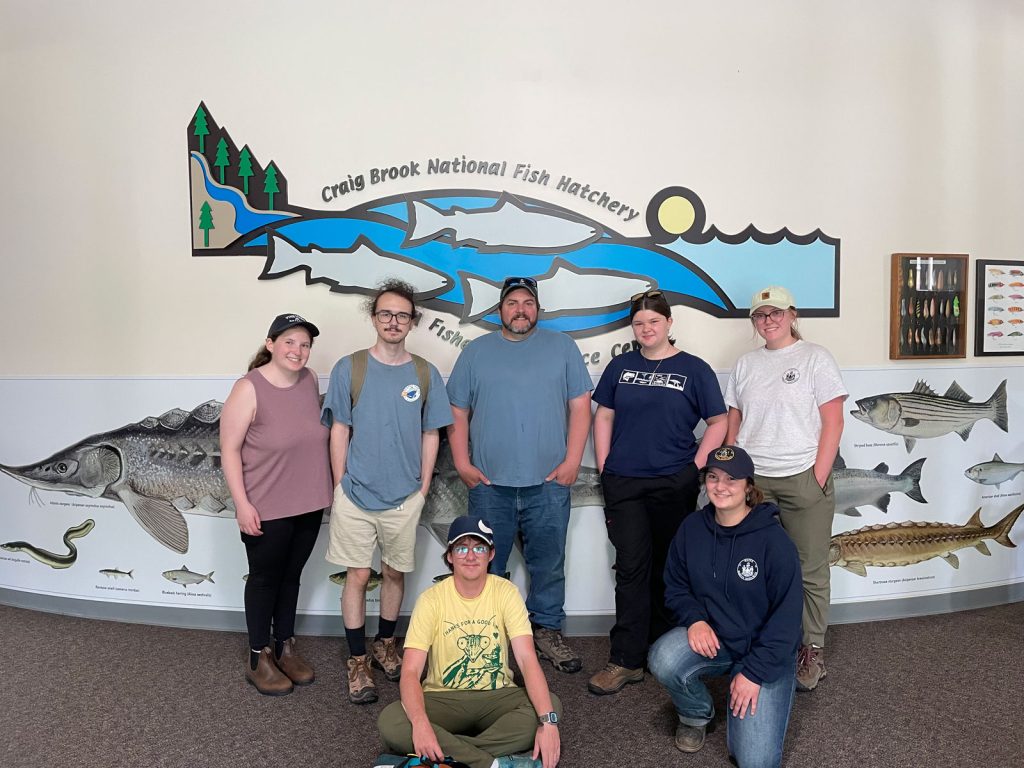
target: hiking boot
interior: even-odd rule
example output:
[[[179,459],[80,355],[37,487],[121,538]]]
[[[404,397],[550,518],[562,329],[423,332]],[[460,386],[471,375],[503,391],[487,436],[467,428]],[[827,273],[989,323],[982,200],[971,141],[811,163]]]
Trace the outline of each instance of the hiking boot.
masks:
[[[386,678],[391,681],[396,682],[400,680],[402,660],[398,653],[397,645],[395,637],[375,639],[371,644],[372,664],[383,671]]]
[[[685,753],[694,753],[700,750],[704,745],[707,728],[707,725],[697,726],[691,726],[681,722],[677,724],[674,740],[676,748]]]
[[[280,671],[273,659],[272,652],[269,647],[264,647],[260,653],[256,669],[252,670],[251,663],[246,662],[245,675],[247,681],[256,688],[259,693],[270,696],[280,696],[289,694],[294,690],[291,680]]]
[[[643,682],[644,676],[642,668],[634,669],[626,668],[610,662],[603,669],[591,677],[588,684],[588,689],[593,693],[599,695],[607,695],[616,693],[622,689],[626,684]]]
[[[557,670],[566,673],[574,673],[580,671],[582,667],[582,660],[565,642],[560,631],[543,627],[535,627],[533,633],[535,645],[538,656],[544,660],[550,661]]]
[[[277,658],[277,667],[296,685],[309,685],[315,680],[315,674],[313,668],[295,649],[295,641],[294,637],[283,642],[283,646],[281,656]]]
[[[364,655],[350,657],[347,662],[348,674],[348,697],[351,702],[357,704],[369,704],[377,701],[378,697],[372,676],[372,672],[368,660],[368,656]]]
[[[827,673],[825,666],[823,648],[813,645],[802,645],[798,654],[798,662],[796,674],[796,690],[806,692],[814,690],[820,681],[826,677]]]

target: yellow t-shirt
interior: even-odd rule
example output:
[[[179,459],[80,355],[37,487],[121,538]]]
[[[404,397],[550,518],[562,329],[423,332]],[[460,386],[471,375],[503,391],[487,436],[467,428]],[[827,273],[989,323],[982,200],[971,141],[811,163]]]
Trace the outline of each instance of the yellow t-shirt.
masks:
[[[463,598],[456,590],[453,578],[448,578],[424,591],[416,601],[404,647],[418,649],[429,653],[424,691],[459,690],[491,690],[514,686],[508,660],[510,638],[533,634],[526,607],[515,585],[500,576],[488,575],[483,592],[474,599]]]

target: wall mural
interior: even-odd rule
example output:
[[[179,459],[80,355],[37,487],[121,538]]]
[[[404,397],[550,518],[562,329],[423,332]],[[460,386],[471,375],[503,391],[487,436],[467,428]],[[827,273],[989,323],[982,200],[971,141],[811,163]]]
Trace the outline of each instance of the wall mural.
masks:
[[[70,442],[67,448],[43,450],[51,426],[40,435],[32,431],[32,421],[55,401],[78,400],[93,406],[70,418],[69,430],[86,414],[116,424],[128,415],[130,397],[106,397],[106,392],[149,391],[150,399],[173,403],[177,392],[220,394],[231,382],[128,380],[78,382],[71,380],[0,380],[0,416],[8,426],[0,440],[0,587],[79,598],[144,604],[241,610],[246,563],[220,467],[217,440],[220,400],[208,400],[188,410],[176,408]],[[924,371],[894,369],[844,371],[851,404],[835,473],[837,508],[830,551],[833,603],[859,602],[972,589],[1024,581],[1024,559],[1017,548],[1024,499],[1024,464],[1004,461],[999,456],[1024,456],[1024,447],[1011,428],[1024,420],[1021,404],[1005,394],[1024,390],[1024,368],[931,369]],[[567,562],[567,609],[570,614],[607,614],[613,612],[613,555],[604,530],[600,485],[593,467],[584,466],[572,495],[573,508]],[[859,417],[862,401],[905,394],[926,373],[928,380],[961,390],[1002,392],[1000,411],[993,420],[962,411],[971,398],[961,397],[952,416],[941,402],[915,426],[923,436],[908,449],[902,435]],[[443,444],[422,518],[417,545],[417,569],[409,578],[409,599],[446,573],[440,558],[448,525],[466,510],[466,491],[453,467],[450,451]],[[323,534],[305,572],[301,608],[304,613],[335,615],[345,573],[323,560],[327,534]],[[526,577],[520,556],[509,561],[513,579],[523,587]],[[368,611],[375,614],[380,594],[371,589]],[[26,455],[25,442],[33,442],[38,458]],[[963,431],[973,425],[967,441],[950,433]],[[881,389],[894,394],[866,396]]]
[[[673,304],[689,306],[717,317],[745,317],[750,294],[764,283],[784,283],[800,297],[804,316],[838,316],[839,276],[839,240],[817,230],[800,236],[783,229],[768,234],[750,226],[732,236],[707,225],[704,203],[693,191],[680,186],[661,190],[647,203],[644,218],[649,235],[631,238],[586,214],[592,212],[625,225],[639,218],[641,210],[568,174],[534,168],[530,163],[464,157],[428,158],[346,174],[342,181],[319,185],[313,193],[327,206],[373,187],[407,187],[339,212],[293,205],[285,175],[272,160],[261,166],[249,145],[240,147],[201,102],[188,127],[193,256],[259,256],[265,260],[259,279],[271,280],[302,272],[308,285],[320,284],[338,293],[369,294],[384,277],[400,277],[416,287],[418,300],[426,307],[454,315],[459,323],[498,328],[497,304],[501,283],[508,274],[537,277],[544,308],[540,324],[584,338],[627,324],[629,296],[654,287],[663,291]],[[534,189],[557,198],[573,197],[570,207],[532,197]],[[458,183],[458,188],[421,189],[423,177],[436,177],[440,184]]]

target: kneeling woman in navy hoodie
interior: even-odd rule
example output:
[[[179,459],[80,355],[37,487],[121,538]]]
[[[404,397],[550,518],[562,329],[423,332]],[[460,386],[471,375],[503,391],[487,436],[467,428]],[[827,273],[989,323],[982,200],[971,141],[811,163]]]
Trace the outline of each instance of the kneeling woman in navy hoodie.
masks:
[[[754,466],[746,452],[736,446],[724,446],[708,456],[704,477],[710,505],[685,519],[674,539],[665,569],[666,603],[678,626],[660,638],[650,651],[649,666],[656,678],[668,689],[679,717],[674,743],[682,752],[696,752],[703,746],[705,733],[715,714],[712,699],[701,677],[729,674],[727,745],[740,768],[779,767],[794,693],[797,652],[801,637],[803,588],[797,550],[777,519],[778,507],[765,501],[753,482]]]

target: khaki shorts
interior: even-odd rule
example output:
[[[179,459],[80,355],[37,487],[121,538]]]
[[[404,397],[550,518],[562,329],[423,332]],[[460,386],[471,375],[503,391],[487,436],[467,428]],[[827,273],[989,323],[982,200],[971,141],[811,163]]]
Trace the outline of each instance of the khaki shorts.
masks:
[[[380,511],[364,511],[347,498],[340,484],[335,487],[329,526],[329,541],[325,559],[334,564],[355,568],[370,568],[374,551],[378,545],[381,550],[381,561],[397,571],[405,573],[413,572],[415,565],[416,530],[425,501],[421,492],[417,490],[396,508]]]

